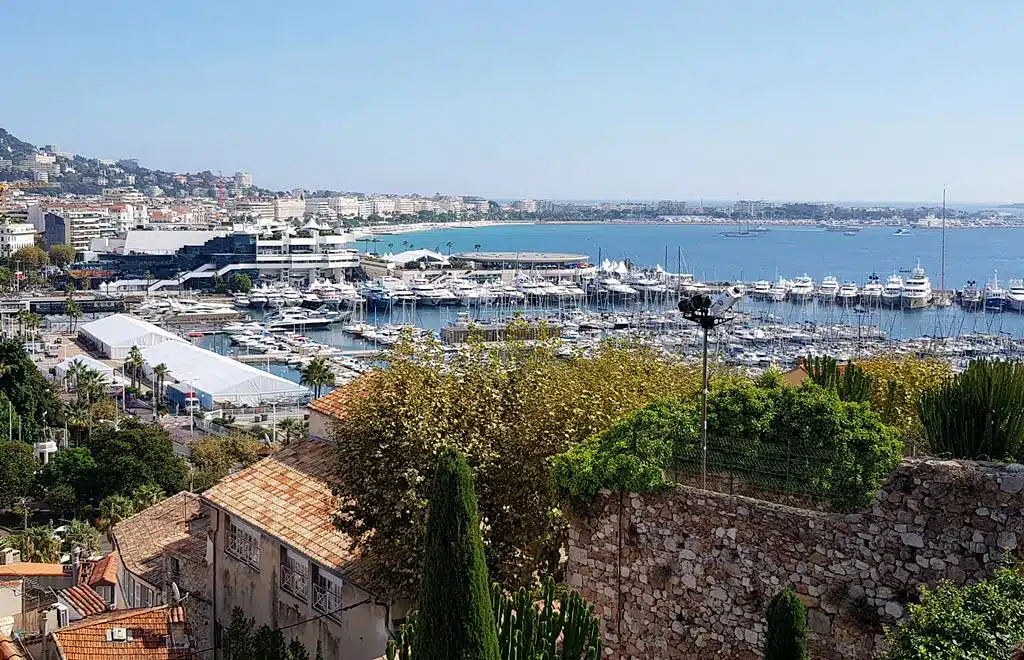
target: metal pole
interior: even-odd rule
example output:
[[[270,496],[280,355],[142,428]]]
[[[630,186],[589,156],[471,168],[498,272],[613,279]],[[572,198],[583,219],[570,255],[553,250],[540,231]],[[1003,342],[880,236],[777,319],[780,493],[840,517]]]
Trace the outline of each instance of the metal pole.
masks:
[[[703,332],[703,380],[702,403],[702,425],[701,448],[701,467],[702,487],[707,490],[707,466],[708,444],[707,432],[708,426],[708,328],[702,324]]]

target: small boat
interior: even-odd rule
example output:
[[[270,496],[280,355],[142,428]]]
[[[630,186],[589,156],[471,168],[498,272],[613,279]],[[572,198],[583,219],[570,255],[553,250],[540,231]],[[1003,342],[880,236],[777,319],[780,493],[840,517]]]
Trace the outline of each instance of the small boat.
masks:
[[[196,338],[205,336],[203,332],[195,331],[193,331],[188,333],[188,337]]]
[[[896,230],[893,235],[896,236],[907,236],[912,235],[911,229],[901,227]]]
[[[959,294],[959,300],[961,307],[967,311],[976,311],[982,308],[984,304],[983,293],[978,289],[976,280],[968,280],[965,287]]]

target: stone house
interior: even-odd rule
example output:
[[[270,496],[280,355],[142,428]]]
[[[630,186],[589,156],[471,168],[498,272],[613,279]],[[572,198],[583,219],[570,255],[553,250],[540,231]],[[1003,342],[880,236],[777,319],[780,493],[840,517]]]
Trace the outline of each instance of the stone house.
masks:
[[[334,458],[327,442],[314,438],[293,442],[283,450],[225,478],[202,494],[202,503],[210,522],[212,569],[213,617],[220,631],[230,623],[232,608],[239,607],[259,625],[287,628],[286,638],[298,638],[311,653],[320,645],[325,659],[368,660],[382,655],[394,624],[407,614],[374,578],[372,563],[353,547],[352,539],[337,530],[331,521],[339,503],[328,483]]]

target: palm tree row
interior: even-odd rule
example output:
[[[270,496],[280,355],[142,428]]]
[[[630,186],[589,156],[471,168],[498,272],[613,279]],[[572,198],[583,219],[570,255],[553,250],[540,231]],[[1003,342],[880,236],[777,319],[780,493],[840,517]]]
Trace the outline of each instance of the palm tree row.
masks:
[[[138,347],[133,345],[130,349],[127,358],[124,363],[123,367],[131,379],[131,386],[137,389],[141,384],[144,361],[141,352]]]

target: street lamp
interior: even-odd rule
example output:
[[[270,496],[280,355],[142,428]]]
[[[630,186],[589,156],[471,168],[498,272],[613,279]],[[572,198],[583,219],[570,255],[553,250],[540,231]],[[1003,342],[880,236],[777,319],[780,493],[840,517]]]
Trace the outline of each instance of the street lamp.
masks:
[[[678,309],[686,319],[698,324],[701,328],[703,336],[702,379],[702,421],[701,444],[701,465],[700,470],[703,488],[707,490],[707,466],[708,444],[707,432],[708,424],[708,393],[709,389],[708,366],[708,331],[733,318],[725,315],[745,294],[743,287],[734,284],[713,299],[708,294],[695,294],[681,299],[678,304]]]

